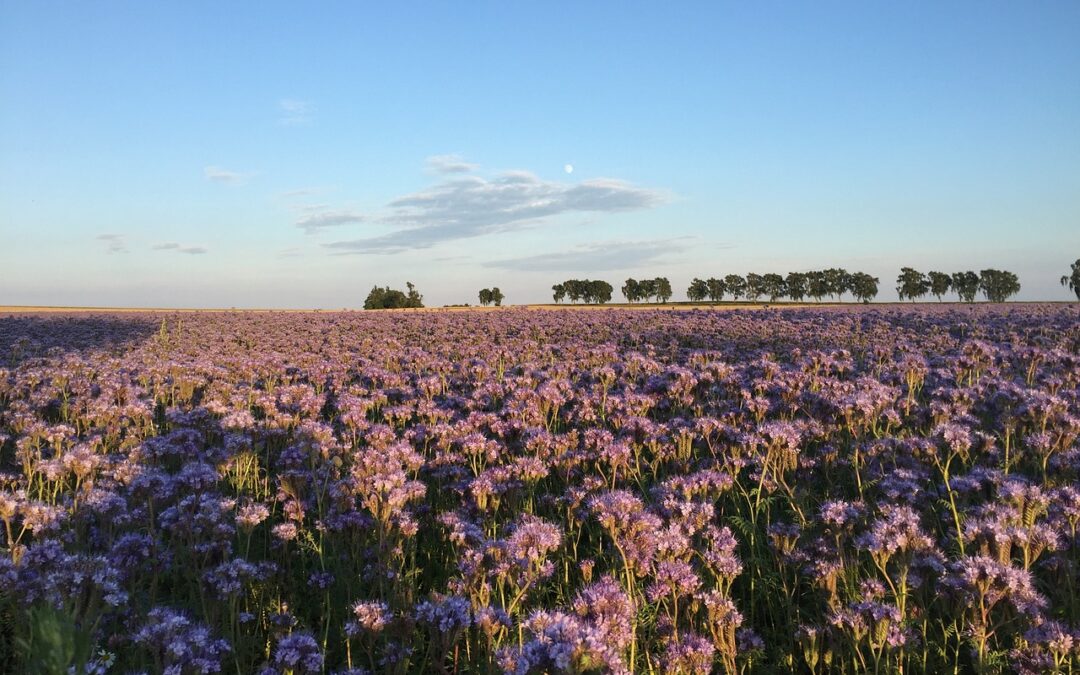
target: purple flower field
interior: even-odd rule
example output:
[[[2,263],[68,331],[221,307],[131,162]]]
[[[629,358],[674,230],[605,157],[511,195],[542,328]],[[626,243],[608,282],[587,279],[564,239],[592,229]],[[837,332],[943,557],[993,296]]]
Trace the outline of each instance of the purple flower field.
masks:
[[[13,315],[0,319],[0,671],[60,673],[773,673],[1070,672],[1080,665],[1080,311],[1074,305],[710,311],[619,310],[378,313],[230,313]]]

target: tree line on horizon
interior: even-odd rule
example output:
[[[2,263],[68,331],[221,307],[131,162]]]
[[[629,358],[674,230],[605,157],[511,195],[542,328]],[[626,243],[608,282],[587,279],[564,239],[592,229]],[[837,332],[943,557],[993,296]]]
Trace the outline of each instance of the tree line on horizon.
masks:
[[[879,279],[863,272],[849,272],[841,267],[805,272],[727,275],[721,278],[693,279],[685,292],[690,302],[721,302],[728,296],[737,301],[743,299],[754,302],[766,297],[772,302],[785,298],[798,302],[811,298],[818,302],[827,297],[841,302],[845,293],[866,304],[878,295]],[[1018,276],[1013,272],[993,269],[947,273],[936,271],[922,273],[910,267],[902,267],[896,281],[899,299],[913,301],[932,294],[941,302],[947,293],[954,292],[961,302],[972,303],[980,291],[989,302],[1003,302],[1020,292],[1021,286]],[[604,304],[611,301],[614,288],[604,280],[572,279],[552,286],[554,303],[583,301],[588,304]],[[407,282],[407,292],[375,285],[364,302],[364,309],[423,308],[422,296],[411,282]],[[647,301],[667,304],[673,293],[670,280],[665,277],[640,280],[628,278],[620,290],[628,303]],[[1071,264],[1070,274],[1060,277],[1060,284],[1073,292],[1080,302],[1080,258]],[[498,287],[479,290],[479,304],[500,306],[505,297]]]
[[[588,304],[603,304],[610,301],[614,290],[610,283],[600,280],[575,280],[571,279],[552,286],[553,296],[555,303],[559,303],[564,299],[568,299],[572,302],[583,301]]]
[[[770,273],[729,274],[719,278],[694,278],[685,292],[689,302],[721,302],[728,298],[756,302],[767,298],[770,303],[786,298],[797,303],[811,298],[817,303],[828,297],[839,302],[849,293],[857,301],[868,303],[878,295],[880,279],[864,272],[849,272],[841,267],[804,272]],[[978,273],[970,271],[949,274],[933,271],[925,274],[904,266],[897,278],[897,292],[900,299],[914,301],[931,293],[940,300],[950,291],[955,291],[962,302],[973,302],[980,291],[989,302],[1003,302],[1019,292],[1020,284],[1016,273],[988,268]],[[594,304],[603,304],[611,300],[611,286],[604,281],[584,280],[569,280],[552,286],[554,302],[559,303],[566,299]],[[673,296],[670,281],[665,277],[641,280],[628,278],[620,290],[628,303],[647,301],[666,303]],[[1061,283],[1080,295],[1080,263],[1080,259],[1073,266],[1073,276],[1062,276]]]
[[[896,290],[901,301],[906,300],[914,301],[928,295],[936,296],[939,303],[948,292],[955,292],[961,302],[972,303],[980,290],[989,302],[1003,302],[1020,292],[1021,287],[1018,276],[1014,272],[992,269],[985,269],[978,273],[971,271],[948,273],[933,271],[924,274],[910,267],[903,267],[897,278]]]
[[[744,276],[729,274],[721,278],[693,279],[687,290],[687,298],[693,302],[701,302],[707,299],[712,302],[720,302],[730,295],[733,300],[745,299],[754,302],[767,297],[771,303],[785,297],[798,303],[809,297],[819,302],[826,297],[832,297],[839,301],[845,293],[851,293],[856,299],[867,302],[877,296],[879,279],[863,272],[851,273],[839,267],[825,270],[802,272],[791,272],[785,275],[774,273],[749,273]]]

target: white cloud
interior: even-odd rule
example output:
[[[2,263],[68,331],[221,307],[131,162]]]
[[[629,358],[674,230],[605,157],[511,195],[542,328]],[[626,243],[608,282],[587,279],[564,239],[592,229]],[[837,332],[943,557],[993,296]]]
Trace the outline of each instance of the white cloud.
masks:
[[[107,253],[123,253],[127,252],[126,242],[124,240],[124,235],[113,233],[104,233],[106,234],[101,234],[96,237],[97,240],[107,242]]]
[[[280,99],[278,103],[280,114],[279,123],[289,126],[296,126],[310,123],[313,119],[316,108],[315,104],[309,101],[293,99]]]
[[[660,240],[596,242],[557,252],[552,252],[517,258],[492,261],[483,265],[487,267],[518,271],[609,271],[635,269],[655,262],[666,254],[682,252],[689,246],[686,237]]]
[[[243,183],[249,176],[249,174],[227,170],[217,166],[207,166],[203,168],[204,177],[213,182],[234,185]]]
[[[288,199],[316,195],[330,190],[331,188],[323,186],[321,187],[308,187],[290,190],[280,193],[279,196]]]
[[[155,245],[151,248],[155,250],[168,250],[191,255],[207,254],[208,249],[202,246],[196,246],[184,245],[174,242],[168,242]]]
[[[303,209],[310,213],[302,217],[295,223],[297,227],[304,230],[308,234],[314,234],[327,228],[364,222],[368,220],[367,216],[357,211],[345,209],[323,211],[323,205]]]
[[[475,164],[464,161],[462,157],[456,154],[430,155],[425,161],[426,167],[429,172],[440,174],[467,173],[475,170],[479,167]]]
[[[447,178],[429,189],[403,196],[389,202],[388,213],[372,220],[399,227],[395,231],[375,237],[329,243],[324,246],[342,253],[371,253],[380,254],[427,248],[443,242],[532,227],[553,216],[570,212],[591,212],[614,213],[652,208],[666,201],[669,196],[662,191],[635,186],[621,180],[602,178],[587,180],[574,184],[544,180],[527,171],[507,171],[488,179],[473,175]]]

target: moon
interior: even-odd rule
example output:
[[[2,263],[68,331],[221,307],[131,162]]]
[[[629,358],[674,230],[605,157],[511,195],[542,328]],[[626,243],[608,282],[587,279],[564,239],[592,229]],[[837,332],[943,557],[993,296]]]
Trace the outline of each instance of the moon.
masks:
[[[569,164],[565,164],[564,169],[565,173],[569,174],[573,174],[574,169],[573,165],[568,163]]]

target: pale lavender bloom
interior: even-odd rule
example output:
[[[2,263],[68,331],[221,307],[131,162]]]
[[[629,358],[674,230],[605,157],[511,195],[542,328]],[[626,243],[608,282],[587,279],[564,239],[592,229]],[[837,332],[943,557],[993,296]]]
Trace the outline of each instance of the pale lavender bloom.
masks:
[[[214,596],[223,599],[238,595],[248,584],[267,579],[275,569],[275,564],[267,561],[254,563],[238,558],[223,563],[211,569],[204,573],[204,582]]]
[[[416,618],[418,622],[428,624],[444,635],[453,633],[468,628],[472,624],[471,605],[466,598],[456,596],[436,597],[432,599],[420,602],[416,607]]]
[[[932,541],[921,529],[918,515],[911,507],[885,505],[882,509],[882,517],[875,521],[868,532],[856,538],[856,543],[859,547],[868,551],[873,555],[886,560],[899,553],[918,552],[932,548]]]
[[[865,506],[860,502],[850,502],[842,500],[830,500],[823,503],[819,511],[819,515],[823,523],[837,530],[850,530],[862,516]]]
[[[647,588],[647,597],[654,603],[666,598],[679,598],[694,594],[701,586],[701,580],[688,562],[677,561],[663,561],[657,564],[653,577],[655,581]]]
[[[236,517],[237,524],[242,530],[247,531],[251,530],[269,517],[270,513],[266,505],[261,503],[251,503],[243,506],[238,509]]]
[[[715,650],[713,643],[709,640],[701,636],[693,634],[684,634],[676,641],[669,642],[661,660],[661,664],[665,672],[675,672],[687,675],[708,675],[712,672]]]
[[[385,627],[392,622],[393,616],[388,605],[382,601],[358,601],[352,605],[352,611],[355,618],[346,623],[346,632],[351,635],[363,632],[370,634],[377,634],[383,631]]]
[[[156,607],[148,613],[146,622],[132,637],[132,641],[154,653],[168,672],[183,673],[220,673],[223,660],[231,650],[226,640],[213,638],[209,628],[191,620],[181,612],[163,607]]]
[[[274,649],[272,665],[280,671],[290,671],[297,674],[313,674],[320,673],[323,666],[323,655],[316,640],[310,634],[302,632],[295,632],[281,638]]]
[[[608,641],[604,632],[597,627],[575,616],[557,612],[536,612],[524,624],[525,629],[532,637],[519,651],[508,647],[498,657],[504,672],[523,675],[534,672],[558,672],[569,673],[598,669],[611,673],[626,674],[630,672],[619,649]]]
[[[736,553],[738,542],[728,527],[716,527],[711,525],[704,530],[704,537],[707,544],[702,556],[712,571],[725,581],[729,581],[742,572],[743,564]]]
[[[514,528],[511,534],[505,541],[505,549],[508,555],[521,566],[527,568],[541,563],[548,554],[558,548],[562,542],[561,530],[555,525],[538,518],[526,515]]]
[[[628,565],[638,574],[645,574],[655,555],[658,545],[657,534],[661,526],[661,518],[647,511],[640,499],[628,492],[621,490],[615,490],[592,498],[588,504],[602,526],[619,545]]]
[[[633,602],[622,587],[612,577],[608,576],[583,588],[576,597],[572,606],[575,614],[597,628],[611,644],[624,648],[628,647],[632,633],[632,626],[635,619],[635,608]]]
[[[1031,573],[986,556],[967,556],[952,564],[950,573],[944,580],[944,584],[956,592],[959,598],[971,607],[978,606],[988,610],[1003,602],[1009,604],[1019,613],[1031,616],[1037,615],[1047,604],[1046,599],[1035,589]]]

